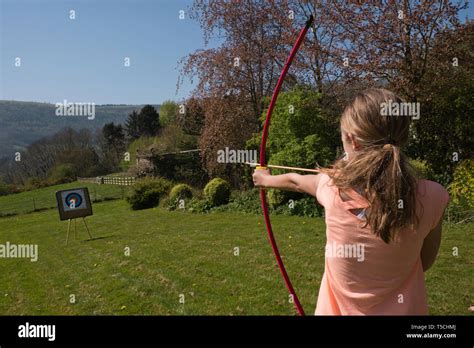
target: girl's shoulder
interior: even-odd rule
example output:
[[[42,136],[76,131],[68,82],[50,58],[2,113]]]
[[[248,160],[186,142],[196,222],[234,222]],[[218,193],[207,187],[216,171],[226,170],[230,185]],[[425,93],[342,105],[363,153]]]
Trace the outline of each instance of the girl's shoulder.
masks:
[[[333,186],[331,183],[331,179],[329,175],[325,173],[322,173],[318,174],[318,178],[319,176],[318,184],[316,190],[316,198],[319,203],[320,204],[324,207],[326,207],[327,202],[329,201],[331,197],[329,197],[335,193],[335,191]]]
[[[440,184],[436,182],[424,179],[420,179],[422,180],[418,180],[417,191],[418,195],[430,199],[434,199],[448,202],[449,198],[449,194],[447,190]]]
[[[330,177],[327,173],[321,172],[323,173],[319,173],[318,175],[319,179],[320,177],[319,182],[323,182],[327,183],[331,178]]]
[[[445,210],[448,204],[450,199],[448,191],[444,187],[438,183],[433,181],[423,179],[418,181],[418,195],[417,199],[422,206],[422,214],[424,218],[428,219],[429,227],[430,227],[429,231],[436,227],[442,217]]]

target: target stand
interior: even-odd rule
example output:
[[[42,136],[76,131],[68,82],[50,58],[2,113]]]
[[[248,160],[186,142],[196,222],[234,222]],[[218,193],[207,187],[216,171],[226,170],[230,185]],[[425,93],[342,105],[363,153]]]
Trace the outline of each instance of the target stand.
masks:
[[[84,188],[71,189],[59,191],[56,192],[56,197],[60,219],[61,221],[68,220],[68,224],[66,241],[66,245],[68,245],[72,219],[74,221],[74,239],[77,240],[77,232],[76,219],[81,218],[83,221],[90,239],[93,239],[85,219],[86,216],[93,215],[91,202],[88,190],[85,186]]]
[[[73,220],[74,222],[74,240],[77,240],[77,236],[76,221],[77,219],[68,219],[68,225],[66,241],[66,247],[68,244],[70,232],[71,222]],[[82,219],[86,228],[87,232],[89,236],[89,240],[93,239],[89,229],[84,216]]]

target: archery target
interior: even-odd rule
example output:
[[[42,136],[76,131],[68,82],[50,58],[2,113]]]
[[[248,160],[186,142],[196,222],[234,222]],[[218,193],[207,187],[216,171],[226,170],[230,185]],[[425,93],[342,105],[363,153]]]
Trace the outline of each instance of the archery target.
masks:
[[[65,206],[64,205],[65,211],[72,209],[80,209],[84,201],[83,197],[83,193],[81,196],[81,192],[74,192],[68,193],[66,192],[64,200]],[[83,210],[85,208],[83,207],[82,207]]]
[[[59,211],[61,219],[67,219],[87,216],[92,214],[92,209],[88,191],[87,188],[79,188],[75,189],[71,189],[56,192],[56,196],[58,204]]]

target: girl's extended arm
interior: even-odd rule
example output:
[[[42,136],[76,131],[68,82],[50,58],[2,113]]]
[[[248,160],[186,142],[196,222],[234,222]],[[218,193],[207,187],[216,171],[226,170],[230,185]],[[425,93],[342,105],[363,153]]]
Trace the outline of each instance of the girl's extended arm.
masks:
[[[274,188],[288,191],[292,191],[310,194],[315,197],[320,178],[320,174],[316,175],[302,175],[294,173],[290,173],[272,176],[268,170],[256,170],[253,175],[254,184],[259,187],[268,188]]]

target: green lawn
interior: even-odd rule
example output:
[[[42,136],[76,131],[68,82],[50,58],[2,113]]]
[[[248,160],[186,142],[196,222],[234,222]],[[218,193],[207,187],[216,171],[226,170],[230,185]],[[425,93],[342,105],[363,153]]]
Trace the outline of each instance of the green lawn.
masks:
[[[37,210],[41,210],[56,207],[55,191],[71,188],[88,187],[90,195],[91,201],[98,201],[106,199],[115,199],[122,198],[128,188],[115,185],[102,185],[86,183],[73,182],[71,183],[47,187],[39,189],[6,196],[0,196],[0,216],[27,213]]]
[[[237,213],[194,214],[182,212],[169,212],[160,208],[132,212],[124,200],[113,200],[94,204],[94,215],[87,218],[94,240],[85,242],[87,236],[82,221],[78,221],[78,240],[65,247],[67,222],[60,222],[56,209],[22,215],[0,218],[0,242],[39,244],[39,258],[36,263],[26,259],[0,259],[0,314],[10,315],[115,314],[258,315],[289,315],[295,313],[268,243],[262,216]],[[446,226],[439,259],[426,278],[431,314],[472,314],[466,309],[473,304],[473,223]],[[272,216],[272,221],[285,263],[303,306],[308,314],[313,313],[323,269],[324,255],[324,223],[322,219],[279,216]],[[459,257],[452,256],[452,250],[455,246],[459,248]],[[240,248],[240,256],[234,256],[234,247]],[[125,247],[130,247],[130,257],[124,254]],[[76,304],[69,303],[71,294],[75,296]],[[185,304],[179,302],[181,293]]]

